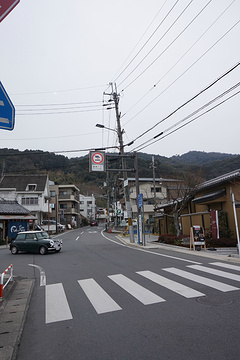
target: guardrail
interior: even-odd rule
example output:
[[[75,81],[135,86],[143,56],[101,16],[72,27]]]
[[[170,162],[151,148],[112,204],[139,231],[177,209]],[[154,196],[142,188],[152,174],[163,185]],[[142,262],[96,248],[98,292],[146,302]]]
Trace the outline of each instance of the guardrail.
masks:
[[[1,274],[0,291],[0,301],[2,300],[3,296],[3,290],[7,285],[10,281],[13,281],[13,266],[12,264]],[[4,285],[4,277],[9,270],[10,270],[10,275],[8,279]]]

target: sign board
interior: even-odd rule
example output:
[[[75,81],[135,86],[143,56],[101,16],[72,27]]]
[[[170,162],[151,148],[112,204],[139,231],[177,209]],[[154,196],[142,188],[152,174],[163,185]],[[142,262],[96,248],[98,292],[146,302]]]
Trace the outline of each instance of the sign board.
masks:
[[[195,226],[191,227],[190,232],[190,251],[193,245],[193,249],[195,252],[195,246],[199,246],[199,250],[201,250],[202,245],[203,246],[205,251],[206,251],[206,244],[204,235],[204,231],[202,227],[197,225],[198,226]]]
[[[8,221],[8,238],[10,239],[14,239],[16,236],[18,232],[23,231],[27,231],[27,221],[18,221],[12,220],[14,221]]]
[[[118,215],[121,214],[122,210],[121,212],[121,209],[117,209],[117,213]]]
[[[89,156],[89,170],[90,172],[97,171],[104,172],[105,170],[105,153],[100,151],[90,151]]]
[[[0,22],[7,16],[20,1],[21,0],[0,0]]]
[[[124,187],[127,187],[128,185],[128,179],[124,180]]]
[[[138,196],[138,208],[143,207],[143,195],[141,192]]]
[[[0,129],[10,130],[10,131],[14,129],[15,121],[15,109],[3,86],[1,82],[0,83]]]

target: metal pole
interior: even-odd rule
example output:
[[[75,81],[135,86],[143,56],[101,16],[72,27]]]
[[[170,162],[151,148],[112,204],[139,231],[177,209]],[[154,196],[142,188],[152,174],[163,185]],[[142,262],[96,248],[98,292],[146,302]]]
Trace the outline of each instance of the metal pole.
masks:
[[[239,234],[238,225],[236,211],[235,203],[234,194],[232,193],[232,189],[230,188],[231,197],[232,201],[234,215],[236,230],[238,245],[238,251],[240,257],[240,245]]]

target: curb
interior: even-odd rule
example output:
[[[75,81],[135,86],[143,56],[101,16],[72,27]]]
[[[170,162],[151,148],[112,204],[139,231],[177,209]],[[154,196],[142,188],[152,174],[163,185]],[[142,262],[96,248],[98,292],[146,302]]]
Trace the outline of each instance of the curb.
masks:
[[[0,320],[1,318],[0,327],[0,360],[16,360],[17,356],[18,346],[19,346],[22,333],[27,313],[33,289],[35,281],[34,279],[15,279],[11,287],[5,294],[3,301],[0,304]]]

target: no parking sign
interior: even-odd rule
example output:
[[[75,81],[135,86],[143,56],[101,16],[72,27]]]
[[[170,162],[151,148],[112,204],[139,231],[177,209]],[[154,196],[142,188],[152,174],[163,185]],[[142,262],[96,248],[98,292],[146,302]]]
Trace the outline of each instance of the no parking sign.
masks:
[[[96,151],[90,151],[89,156],[89,167],[90,172],[93,171],[105,171],[105,154],[104,152]]]

